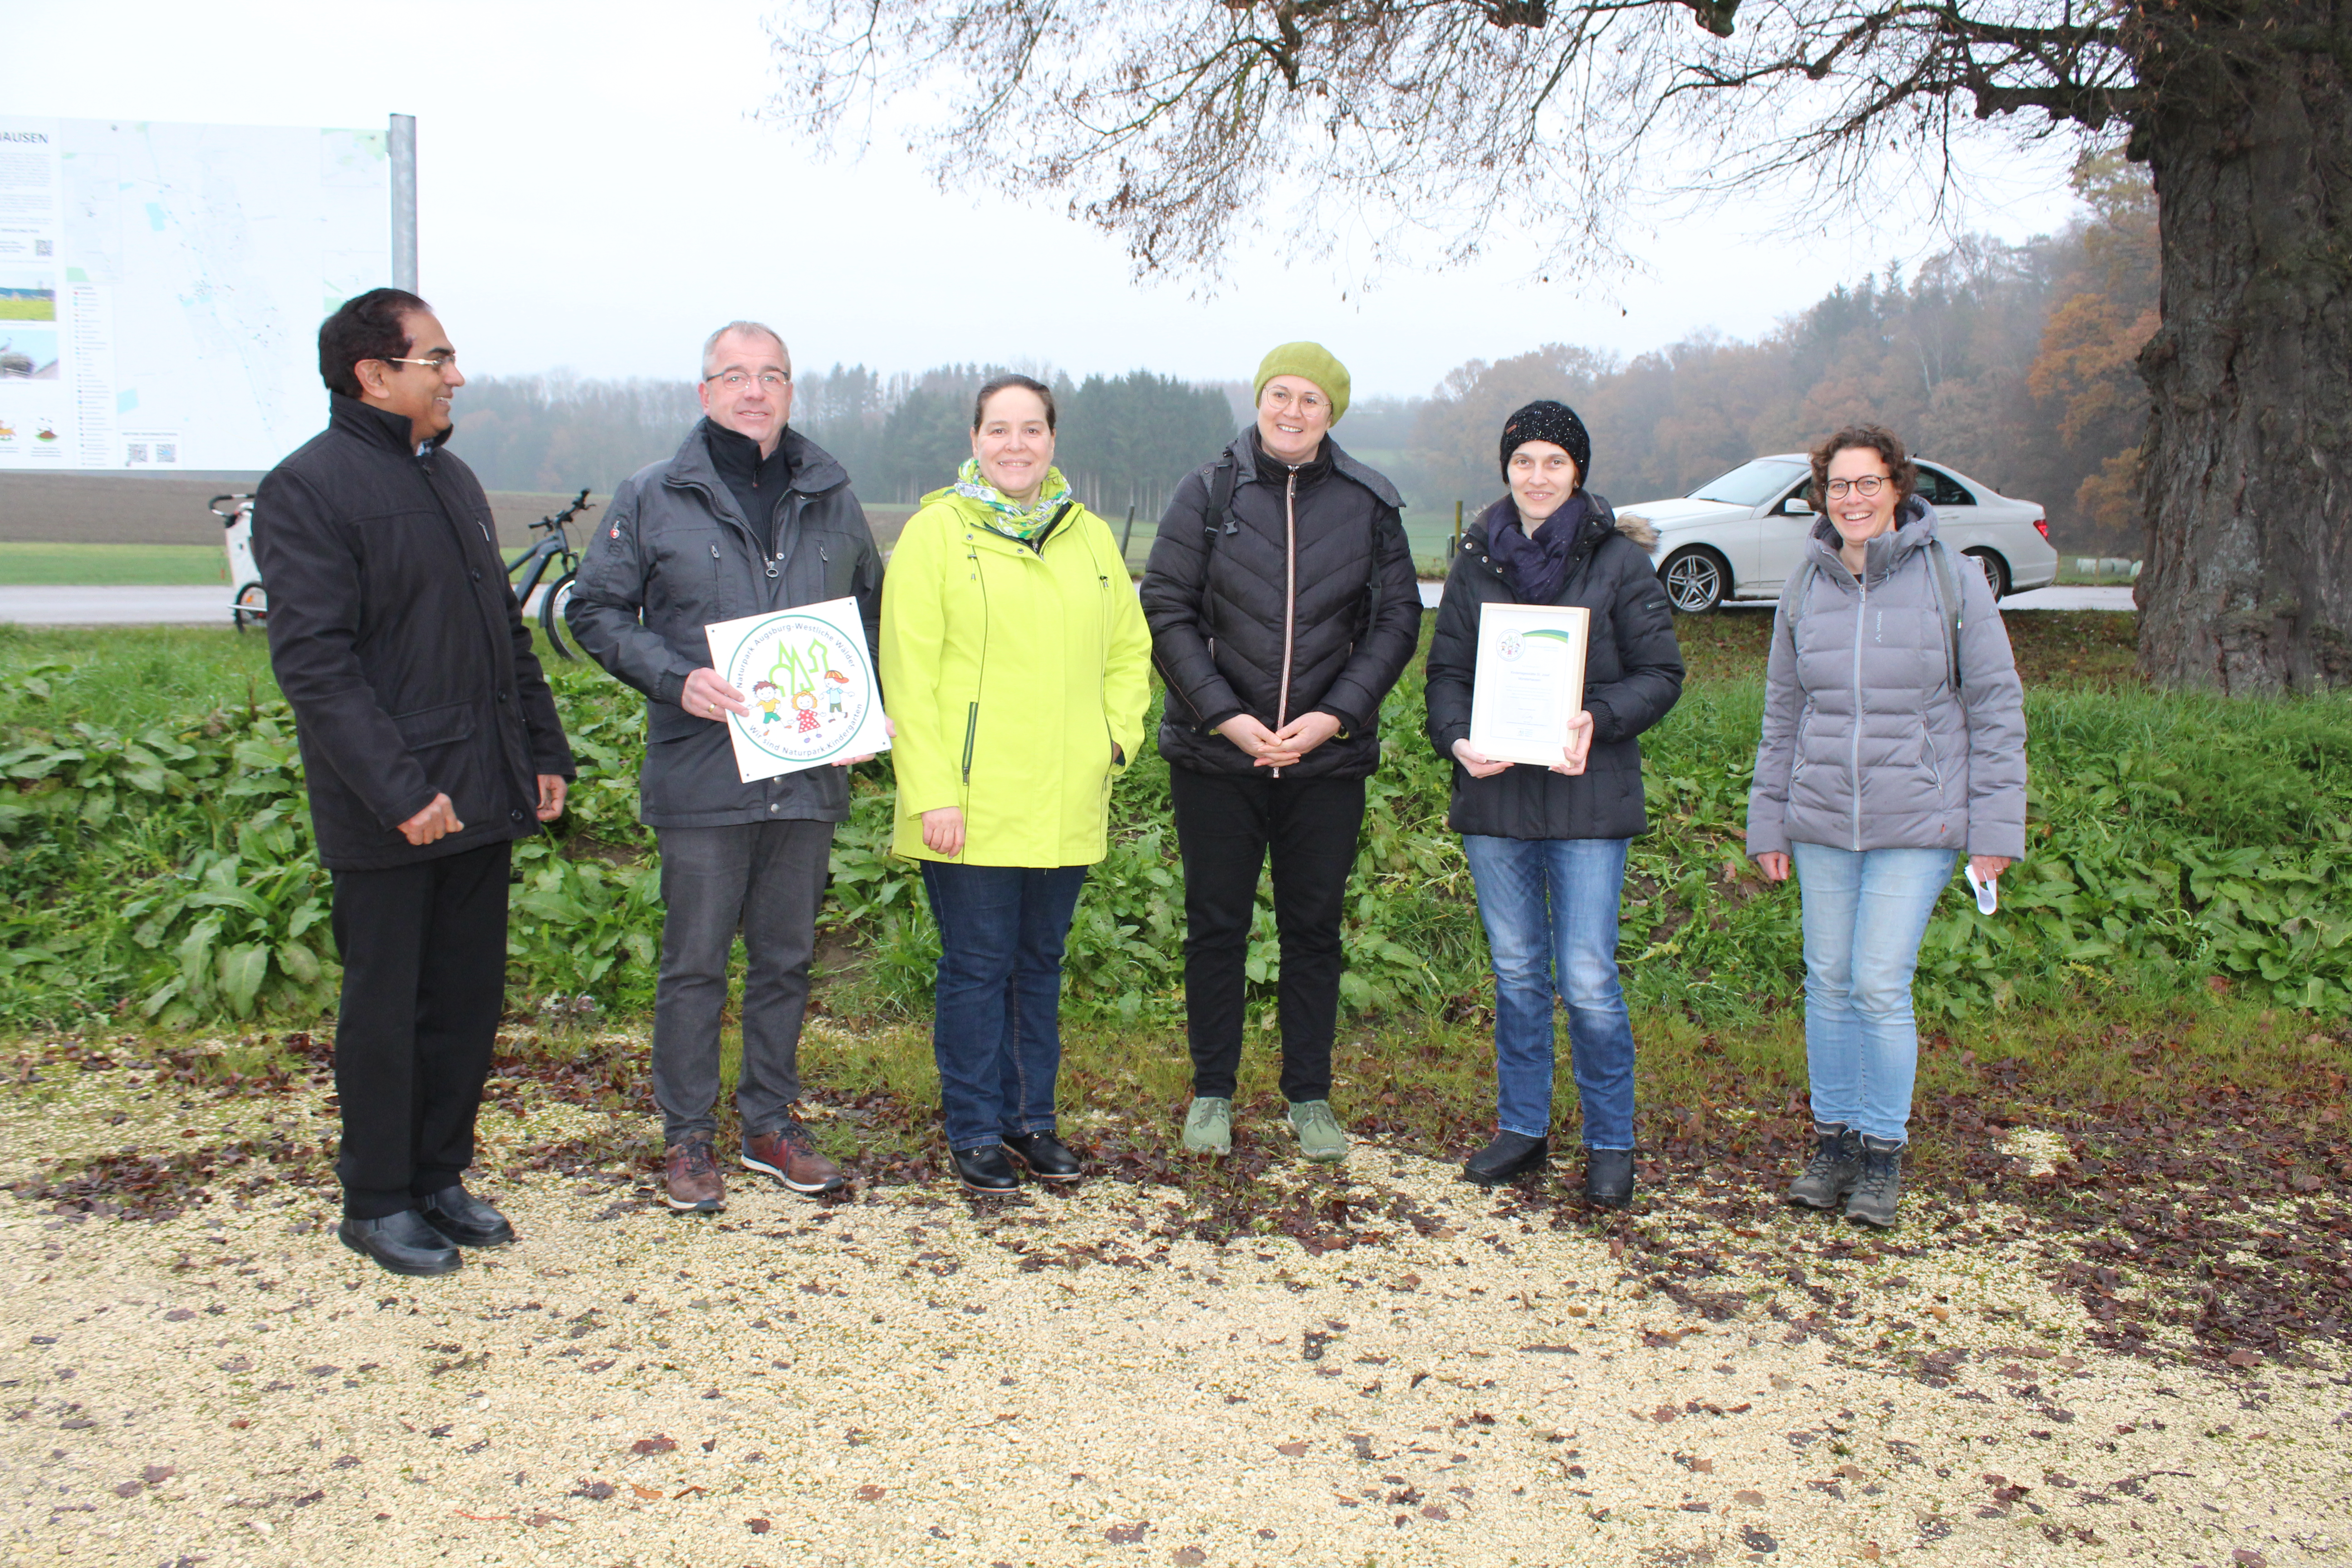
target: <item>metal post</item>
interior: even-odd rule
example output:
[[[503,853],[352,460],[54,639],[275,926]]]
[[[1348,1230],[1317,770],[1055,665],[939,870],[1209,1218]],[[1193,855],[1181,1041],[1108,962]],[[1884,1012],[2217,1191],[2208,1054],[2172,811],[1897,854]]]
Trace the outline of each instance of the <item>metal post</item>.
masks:
[[[391,265],[393,286],[412,293],[418,292],[417,187],[415,119],[414,115],[391,114],[388,141],[391,168]]]
[[[1129,561],[1128,552],[1137,508],[1131,504],[1128,513],[1121,539],[1123,566],[1127,565]]]

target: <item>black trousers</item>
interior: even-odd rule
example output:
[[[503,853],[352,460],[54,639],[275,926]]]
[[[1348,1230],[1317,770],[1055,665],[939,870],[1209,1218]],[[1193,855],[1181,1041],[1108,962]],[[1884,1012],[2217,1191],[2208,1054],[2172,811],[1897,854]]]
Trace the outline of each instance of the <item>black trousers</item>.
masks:
[[[1195,1096],[1232,1098],[1243,1045],[1246,957],[1259,879],[1270,855],[1280,958],[1277,991],[1284,1096],[1292,1102],[1328,1099],[1342,962],[1340,935],[1347,880],[1356,857],[1365,800],[1362,779],[1277,779],[1263,769],[1250,775],[1213,774],[1171,765],[1172,805],[1186,882],[1186,1002]]]
[[[473,1159],[476,1120],[503,1005],[510,845],[499,843],[398,868],[334,873],[332,931],[343,966],[335,1058],[342,1135],[337,1165],[347,1218],[379,1218],[413,1207],[418,1198],[456,1184]]]

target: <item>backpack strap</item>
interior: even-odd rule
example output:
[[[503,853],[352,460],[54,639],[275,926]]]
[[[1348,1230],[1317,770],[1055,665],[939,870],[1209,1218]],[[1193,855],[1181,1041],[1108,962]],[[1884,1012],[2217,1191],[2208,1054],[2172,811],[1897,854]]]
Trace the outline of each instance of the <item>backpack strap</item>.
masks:
[[[1207,550],[1213,551],[1219,534],[1237,534],[1239,525],[1230,518],[1230,506],[1236,481],[1236,464],[1231,453],[1227,452],[1220,457],[1213,466],[1209,484],[1208,507],[1203,518]]]
[[[1957,696],[1961,687],[1959,644],[1964,620],[1964,601],[1948,552],[1941,540],[1930,537],[1928,548],[1935,586],[1941,612],[1939,617],[1945,644],[1950,686]]]

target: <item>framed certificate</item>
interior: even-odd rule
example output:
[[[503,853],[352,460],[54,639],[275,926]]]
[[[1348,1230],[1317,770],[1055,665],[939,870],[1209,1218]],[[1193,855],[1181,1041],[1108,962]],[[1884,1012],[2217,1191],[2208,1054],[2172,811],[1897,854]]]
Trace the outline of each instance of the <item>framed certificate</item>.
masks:
[[[726,715],[740,780],[747,784],[889,749],[884,713],[856,602],[846,597],[706,626],[715,670],[751,704],[749,715]]]
[[[1568,720],[1581,710],[1591,611],[1583,606],[1555,607],[1488,602],[1481,605],[1469,741],[1472,749],[1493,760],[1548,767],[1563,761]]]

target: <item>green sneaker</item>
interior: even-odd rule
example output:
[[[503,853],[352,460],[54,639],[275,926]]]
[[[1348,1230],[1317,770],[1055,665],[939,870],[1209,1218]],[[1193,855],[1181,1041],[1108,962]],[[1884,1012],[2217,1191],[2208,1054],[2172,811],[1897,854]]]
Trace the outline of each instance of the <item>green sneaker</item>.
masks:
[[[1231,1100],[1223,1098],[1195,1097],[1189,1109],[1182,1133],[1182,1148],[1189,1152],[1224,1155],[1231,1152]]]
[[[1306,1158],[1316,1163],[1337,1163],[1346,1159],[1349,1143],[1326,1100],[1313,1100],[1290,1104],[1288,1118]]]

